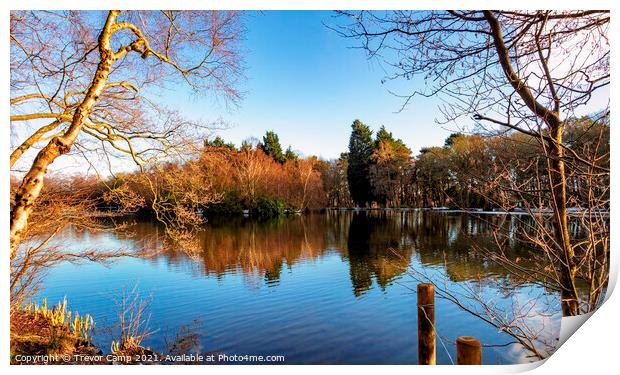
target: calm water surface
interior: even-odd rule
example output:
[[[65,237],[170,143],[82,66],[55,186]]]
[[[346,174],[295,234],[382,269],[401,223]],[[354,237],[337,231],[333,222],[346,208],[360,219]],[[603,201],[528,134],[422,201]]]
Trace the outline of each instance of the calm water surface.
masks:
[[[465,215],[428,212],[331,212],[261,221],[245,218],[211,221],[197,238],[200,249],[193,257],[171,250],[160,251],[163,229],[154,223],[136,223],[130,234],[65,231],[62,242],[73,249],[133,250],[139,257],[123,258],[110,265],[64,263],[50,271],[38,298],[46,297],[50,303],[67,297],[71,309],[92,314],[97,324],[96,341],[109,346],[118,308],[111,301],[118,298],[123,291],[137,287],[143,296],[151,298],[149,327],[154,332],[144,342],[161,353],[179,332],[192,333],[196,339],[187,352],[263,355],[285,355],[287,364],[417,364],[417,323],[415,281],[406,270],[415,269],[445,283],[446,287],[456,291],[465,286],[480,288],[483,296],[508,310],[514,301],[526,302],[547,292],[532,284],[518,283],[498,267],[471,249],[472,242],[482,244],[488,241],[488,224]],[[448,365],[455,357],[454,339],[461,335],[474,335],[484,344],[483,361],[487,364],[502,364],[528,361],[516,345],[503,346],[510,338],[445,300],[437,299],[436,304],[436,323],[438,332],[437,361]],[[559,333],[560,310],[556,295],[546,295],[551,298],[554,315],[549,319],[532,314],[532,322],[543,324],[545,334],[555,338]],[[526,255],[515,246],[510,251],[513,257]],[[510,215],[492,219],[510,221]]]

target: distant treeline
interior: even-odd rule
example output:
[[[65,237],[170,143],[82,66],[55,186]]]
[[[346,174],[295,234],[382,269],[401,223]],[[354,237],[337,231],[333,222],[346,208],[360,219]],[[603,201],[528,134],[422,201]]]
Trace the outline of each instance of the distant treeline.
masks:
[[[506,132],[492,135],[452,133],[445,141],[443,147],[424,147],[415,158],[401,139],[396,139],[382,126],[374,137],[370,128],[357,120],[353,122],[348,153],[343,153],[339,159],[329,163],[330,178],[324,179],[329,203],[333,206],[345,206],[354,205],[364,207],[407,207],[494,208],[511,209],[531,200],[539,200],[549,194],[539,194],[546,185],[548,165],[547,151],[540,139],[518,132]],[[564,137],[564,141],[571,152],[567,152],[567,159],[580,158],[584,160],[596,160],[603,165],[609,166],[609,121],[594,121],[589,116],[567,121]],[[583,178],[584,170],[567,170],[569,196],[574,198],[571,202],[585,201],[579,194],[590,194]],[[593,176],[587,185],[594,186],[595,194],[608,195],[609,182]],[[536,207],[549,207],[549,201],[531,202]],[[570,167],[580,163],[567,163]]]
[[[165,221],[175,218],[186,219],[197,213],[228,214],[248,214],[264,216],[328,207],[439,207],[514,208],[528,199],[527,191],[538,191],[546,178],[547,161],[539,139],[515,132],[491,136],[455,133],[449,136],[442,147],[424,147],[416,157],[403,141],[382,127],[375,134],[362,122],[354,120],[348,150],[335,160],[326,161],[313,156],[301,157],[289,147],[284,151],[276,133],[268,131],[261,140],[251,139],[244,141],[239,147],[218,137],[206,140],[201,153],[189,161],[169,163],[152,167],[143,172],[118,174],[103,183],[79,177],[68,183],[73,192],[77,185],[86,186],[99,208],[136,211],[157,216]],[[604,157],[609,165],[609,123],[594,122],[588,116],[568,121],[564,137],[566,145],[584,157]],[[576,196],[582,191],[576,178],[575,183],[569,185],[569,195]],[[608,194],[609,181],[599,181],[600,194]],[[531,202],[538,206],[545,206],[546,202]]]

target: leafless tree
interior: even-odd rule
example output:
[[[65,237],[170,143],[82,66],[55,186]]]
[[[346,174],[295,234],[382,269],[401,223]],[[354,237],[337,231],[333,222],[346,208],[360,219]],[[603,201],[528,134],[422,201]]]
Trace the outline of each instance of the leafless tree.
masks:
[[[186,120],[176,112],[159,105],[152,99],[156,90],[174,85],[180,80],[186,83],[197,93],[222,93],[234,103],[242,96],[236,86],[243,70],[238,44],[244,32],[238,11],[123,11],[113,10],[99,15],[92,12],[46,12],[16,11],[11,13],[11,127],[13,136],[19,139],[11,155],[12,168],[19,160],[26,168],[11,208],[10,241],[10,258],[14,258],[27,233],[29,222],[43,190],[45,175],[50,165],[73,148],[94,163],[94,155],[108,161],[112,158],[127,155],[140,167],[152,164],[158,157],[178,155],[179,150],[193,144],[194,135],[204,129],[204,124]],[[32,160],[24,160],[24,153],[38,145],[43,145]],[[31,132],[24,125],[37,123]]]
[[[608,37],[610,16],[608,11],[486,11],[434,11],[340,12],[347,21],[334,28],[344,37],[356,39],[369,56],[385,62],[391,74],[389,78],[421,79],[426,82],[424,88],[404,96],[405,107],[416,95],[441,97],[446,104],[442,108],[446,121],[453,121],[470,115],[481,127],[501,133],[519,132],[541,142],[541,154],[545,160],[545,186],[540,186],[549,194],[548,206],[552,211],[549,229],[536,233],[533,244],[543,247],[557,273],[564,316],[576,315],[583,312],[581,299],[576,284],[582,265],[576,254],[581,251],[582,241],[571,235],[568,205],[570,201],[566,165],[569,159],[598,175],[610,172],[601,160],[585,158],[567,144],[564,138],[567,119],[573,117],[580,108],[587,106],[593,95],[610,84],[609,66],[610,46]],[[602,244],[591,238],[585,248],[594,248]]]

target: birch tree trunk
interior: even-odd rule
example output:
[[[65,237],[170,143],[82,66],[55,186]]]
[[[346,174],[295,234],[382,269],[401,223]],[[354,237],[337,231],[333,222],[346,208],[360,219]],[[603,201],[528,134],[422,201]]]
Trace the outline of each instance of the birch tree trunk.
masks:
[[[16,193],[14,206],[11,212],[10,223],[10,259],[13,259],[28,227],[28,220],[36,201],[39,196],[44,184],[44,178],[49,166],[58,157],[69,152],[82,129],[84,120],[90,115],[93,108],[104,88],[112,65],[115,60],[115,56],[111,46],[110,39],[116,19],[120,11],[112,10],[108,14],[105,24],[99,36],[99,47],[100,59],[93,79],[87,91],[83,100],[77,108],[73,116],[71,123],[66,132],[59,136],[54,137],[37,155],[30,169],[23,179]]]

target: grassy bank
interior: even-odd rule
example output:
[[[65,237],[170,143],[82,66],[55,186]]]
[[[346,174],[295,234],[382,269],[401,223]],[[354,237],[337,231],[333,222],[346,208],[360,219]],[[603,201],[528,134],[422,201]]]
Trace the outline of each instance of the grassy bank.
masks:
[[[116,363],[120,357],[123,363],[139,363],[142,357],[156,354],[147,348],[142,347],[139,338],[124,335],[120,340],[111,342],[111,355],[104,356],[103,351],[91,342],[92,335],[94,328],[94,320],[88,315],[80,316],[77,312],[73,312],[67,309],[66,299],[49,309],[47,303],[44,299],[41,306],[32,302],[25,306],[16,308],[11,312],[10,341],[10,364],[109,364]]]
[[[22,308],[16,308],[11,315],[10,338],[10,355],[12,364],[20,364],[25,356],[35,356],[39,359],[28,360],[29,364],[39,364],[47,362],[51,358],[71,358],[101,354],[101,351],[90,342],[92,330],[94,326],[92,318],[88,315],[81,316],[77,313],[67,310],[67,304],[65,300],[50,309],[45,300],[42,305],[31,303]]]

